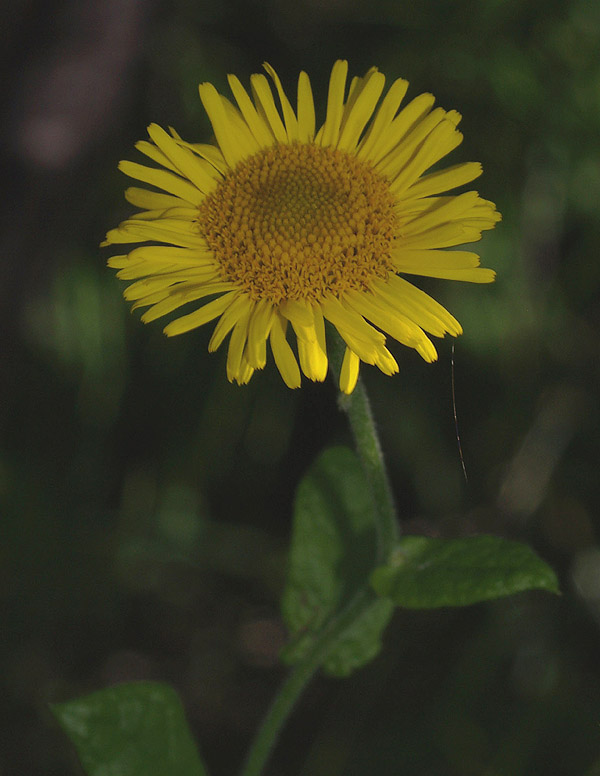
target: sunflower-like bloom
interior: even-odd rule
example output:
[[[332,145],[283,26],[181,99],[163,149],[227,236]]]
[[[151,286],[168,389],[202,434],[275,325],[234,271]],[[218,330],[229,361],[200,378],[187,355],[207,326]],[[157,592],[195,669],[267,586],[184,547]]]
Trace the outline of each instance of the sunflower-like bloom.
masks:
[[[381,101],[386,77],[374,68],[351,82],[346,95],[347,61],[336,61],[331,73],[325,122],[317,131],[311,84],[305,71],[299,74],[295,112],[273,67],[265,65],[280,103],[278,109],[268,79],[262,74],[251,75],[251,98],[235,75],[228,76],[235,103],[220,95],[209,82],[199,85],[200,97],[213,127],[216,145],[191,144],[153,124],[148,129],[150,141],[141,141],[135,147],[159,166],[150,167],[126,160],[119,164],[123,173],[161,191],[133,187],[126,190],[127,201],[143,210],[108,233],[104,245],[127,244],[129,252],[109,259],[121,279],[134,281],[123,294],[135,307],[148,307],[141,319],[147,323],[194,302],[194,308],[166,325],[165,335],[178,335],[217,319],[208,350],[215,351],[228,335],[227,379],[246,384],[255,370],[266,366],[268,342],[281,377],[291,389],[300,386],[301,372],[311,380],[324,381],[328,367],[325,320],[334,326],[347,346],[340,374],[340,389],[349,394],[356,384],[361,360],[392,376],[399,367],[387,348],[385,333],[415,350],[429,363],[438,357],[429,336],[460,335],[461,325],[445,308],[399,275],[409,274],[484,283],[494,280],[493,270],[480,268],[477,253],[442,249],[476,241],[501,218],[493,203],[480,198],[477,192],[443,194],[480,176],[481,165],[471,162],[423,174],[461,143],[460,113],[433,107],[434,96],[422,93],[399,110],[409,84],[403,78],[394,81]],[[291,325],[297,344],[297,357],[286,336]]]

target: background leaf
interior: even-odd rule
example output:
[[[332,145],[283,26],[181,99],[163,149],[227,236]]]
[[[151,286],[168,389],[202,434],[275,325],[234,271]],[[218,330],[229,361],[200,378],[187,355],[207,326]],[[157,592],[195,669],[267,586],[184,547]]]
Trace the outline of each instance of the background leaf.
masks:
[[[282,600],[282,614],[292,634],[292,642],[284,649],[283,658],[293,664],[302,659],[313,645],[316,635],[359,593],[364,590],[376,561],[375,515],[370,489],[358,460],[351,450],[341,447],[327,450],[317,459],[298,487],[295,503],[292,540],[287,581]],[[345,675],[374,657],[379,650],[381,634],[394,608],[388,602],[373,601],[358,621],[345,631],[324,665],[325,671],[337,675]]]
[[[559,593],[558,583],[554,571],[526,545],[493,536],[478,536],[455,539],[445,539],[416,536],[408,536],[403,539],[392,564],[378,568],[372,576],[372,587],[382,596],[390,597],[396,605],[408,608],[433,608],[445,606],[462,606],[493,599],[530,589],[541,589]]]
[[[200,760],[186,721],[179,697],[172,688],[164,684],[148,682],[139,682],[116,686],[69,702],[52,705],[52,711],[77,749],[82,764],[88,776],[166,776],[206,776],[207,772]]]

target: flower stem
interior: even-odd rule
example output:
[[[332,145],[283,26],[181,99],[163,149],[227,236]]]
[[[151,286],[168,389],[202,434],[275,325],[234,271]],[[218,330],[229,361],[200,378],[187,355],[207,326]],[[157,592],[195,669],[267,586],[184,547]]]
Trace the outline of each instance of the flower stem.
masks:
[[[355,390],[349,395],[339,393],[338,405],[347,415],[355,442],[357,452],[367,479],[371,486],[377,514],[378,557],[379,562],[387,562],[400,537],[400,527],[384,460],[369,399],[362,381],[358,380]],[[338,335],[330,340],[330,349],[333,375],[336,380],[340,370],[345,348],[345,344]]]
[[[319,666],[315,654],[312,660],[310,658],[297,665],[288,676],[270,707],[253,742],[240,776],[260,776],[265,765],[277,741],[280,731],[300,696]]]
[[[282,728],[302,693],[316,672],[326,659],[331,649],[338,639],[372,602],[377,597],[369,588],[363,588],[337,616],[330,621],[317,637],[310,652],[303,661],[297,664],[288,676],[270,707],[254,740],[240,776],[260,776],[266,763],[274,748]]]
[[[240,776],[260,776],[276,744],[280,731],[308,683],[326,659],[340,637],[377,598],[366,584],[325,626],[317,636],[310,652],[289,674],[268,711],[254,740]],[[339,406],[348,416],[359,458],[372,489],[376,510],[378,546],[377,562],[382,563],[387,561],[398,540],[400,532],[391,490],[368,397],[361,381],[350,396],[340,395]],[[345,345],[337,333],[331,344],[332,373],[337,381],[341,366]]]

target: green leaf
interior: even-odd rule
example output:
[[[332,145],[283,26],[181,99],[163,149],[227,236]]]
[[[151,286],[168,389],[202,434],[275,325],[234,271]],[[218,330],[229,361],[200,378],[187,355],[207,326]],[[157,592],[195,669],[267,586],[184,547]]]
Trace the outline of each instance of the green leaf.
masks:
[[[52,711],[76,748],[87,776],[170,776],[207,776],[207,772],[201,761],[190,733],[178,695],[170,686],[149,682],[139,682],[112,687],[69,702],[52,705]]]
[[[493,536],[477,536],[451,540],[416,536],[408,536],[403,538],[391,564],[376,569],[371,578],[372,586],[379,595],[391,598],[396,605],[407,608],[433,608],[445,606],[462,606],[493,599],[531,589],[541,589],[559,594],[558,582],[553,570],[526,545]]]
[[[371,603],[342,635],[335,644],[335,648],[329,655],[323,665],[324,672],[332,676],[343,677],[350,675],[354,670],[374,659],[381,650],[383,633],[394,611],[394,604],[388,598],[381,598]]]
[[[350,449],[340,447],[327,450],[318,458],[300,484],[296,495],[291,546],[287,581],[282,600],[282,613],[293,639],[281,656],[289,663],[295,663],[303,659],[311,649],[319,633],[333,622],[336,617],[353,598],[368,587],[369,577],[375,565],[377,552],[374,506],[370,488],[358,459]],[[380,648],[381,635],[392,613],[393,606],[374,600],[358,619],[342,633],[324,663],[324,670],[335,675],[346,675],[375,656]]]

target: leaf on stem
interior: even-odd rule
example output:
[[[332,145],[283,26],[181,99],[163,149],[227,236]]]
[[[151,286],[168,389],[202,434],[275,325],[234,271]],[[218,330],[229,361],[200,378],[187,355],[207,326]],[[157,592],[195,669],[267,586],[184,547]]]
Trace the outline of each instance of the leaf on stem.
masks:
[[[326,450],[315,462],[301,482],[296,495],[287,582],[282,599],[282,614],[293,638],[281,657],[290,664],[298,663],[308,654],[320,632],[331,626],[344,607],[365,590],[376,561],[376,534],[375,509],[370,488],[358,459],[350,449],[341,447]],[[393,605],[384,598],[372,602],[365,610],[338,638],[323,664],[324,671],[342,677],[372,659],[380,650],[382,633],[392,614]]]
[[[531,589],[540,589],[559,594],[557,578],[553,570],[526,545],[498,537],[485,535],[454,539],[446,539],[417,536],[408,536],[403,538],[390,564],[376,569],[371,578],[372,586],[379,595],[390,599],[398,606],[408,608],[434,608],[446,606],[462,606],[493,599]]]
[[[207,776],[207,772],[200,759],[186,721],[180,700],[176,692],[168,685],[150,682],[137,682],[113,687],[96,692],[79,699],[52,705],[51,710],[77,750],[83,767],[88,776],[105,776],[112,774],[129,776]]]

